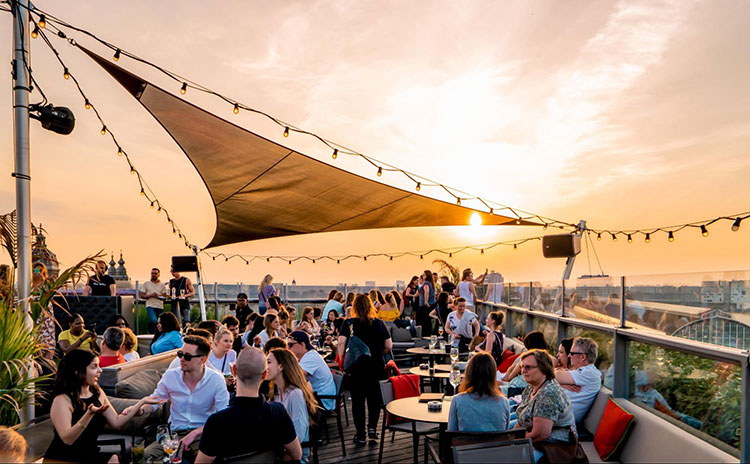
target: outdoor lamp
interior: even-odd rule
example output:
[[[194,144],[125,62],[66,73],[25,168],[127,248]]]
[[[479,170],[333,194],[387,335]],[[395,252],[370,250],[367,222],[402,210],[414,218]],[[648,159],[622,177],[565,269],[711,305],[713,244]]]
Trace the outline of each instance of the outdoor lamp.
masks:
[[[68,107],[56,107],[51,104],[45,106],[31,105],[29,117],[40,121],[43,128],[59,134],[66,135],[70,134],[73,130],[75,125],[75,118],[73,113]]]

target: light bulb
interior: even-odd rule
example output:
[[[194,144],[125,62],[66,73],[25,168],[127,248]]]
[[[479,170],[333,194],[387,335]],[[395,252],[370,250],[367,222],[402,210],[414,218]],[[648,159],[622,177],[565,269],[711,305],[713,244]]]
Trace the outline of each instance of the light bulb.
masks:
[[[312,259],[312,263],[315,264],[316,262],[316,260],[314,259]]]
[[[31,37],[35,39],[38,37],[40,31],[37,25],[35,25],[35,27],[33,31],[31,33]]]
[[[106,135],[107,131],[107,129],[106,125],[104,125],[101,130],[101,132],[100,130],[101,135]]]
[[[187,83],[183,82],[182,87],[181,85],[180,93],[182,94],[186,94],[187,88]]]
[[[671,230],[668,234],[668,240],[669,242],[673,242],[675,239],[674,235],[672,231]]]
[[[135,175],[136,172],[134,168],[131,167],[130,171],[131,175]]]
[[[457,197],[457,205],[460,206],[461,206],[461,198]]]
[[[144,190],[142,188],[140,191],[140,195],[143,196],[147,195],[146,194]]]
[[[120,49],[118,47],[115,52],[113,56],[113,60],[115,61],[119,61],[121,53]]]
[[[705,237],[706,237],[710,234],[709,233],[705,225],[701,225],[700,227],[702,236]]]
[[[598,233],[597,236],[597,240],[601,241],[599,240],[601,240],[601,233]]]
[[[367,256],[364,256],[363,259],[365,261],[367,261]]]
[[[239,107],[239,106],[236,102],[233,109],[234,114],[238,114],[240,110]]]
[[[514,250],[517,250],[518,249],[517,244],[514,244],[513,246]]]
[[[337,260],[337,264],[340,264],[340,260],[338,258]]]
[[[44,28],[46,28],[46,18],[44,14],[40,15],[38,22],[39,27]]]
[[[334,150],[332,154],[332,159],[337,159],[338,153],[338,149],[334,149]]]
[[[739,230],[741,221],[742,219],[739,217],[738,216],[731,227],[731,230],[736,232],[737,231]]]
[[[484,255],[482,254],[484,254],[484,249],[480,249],[480,254]]]
[[[246,265],[249,265],[249,261],[245,260]]]
[[[118,156],[122,156],[123,154],[123,152],[121,148],[118,148],[117,156],[118,154]]]
[[[291,265],[292,263],[291,259],[290,261],[289,259],[288,264]]]
[[[516,221],[515,221],[517,225],[520,225],[521,223],[521,219],[519,218],[517,218]]]
[[[449,253],[449,258],[452,258],[452,253]]]
[[[646,243],[650,243],[651,239],[650,238],[650,233],[646,233],[645,237],[645,241]]]
[[[383,170],[382,172],[382,167],[379,167],[377,172],[377,176],[382,176]]]
[[[420,260],[422,260],[423,259],[423,255],[420,255]]]
[[[212,260],[215,261],[216,260],[216,256],[212,256]]]
[[[285,127],[285,129],[283,133],[284,138],[289,136],[289,127]]]
[[[268,262],[270,262],[270,258],[267,257],[266,260]]]
[[[421,189],[421,183],[419,182],[417,182],[416,187],[416,191],[420,191]]]
[[[150,203],[150,208],[153,209],[155,208],[155,203],[156,202],[152,201]]]
[[[627,234],[627,239],[628,243],[632,243],[632,238],[631,234]]]
[[[84,105],[87,110],[91,108],[91,105],[88,99],[86,99]]]
[[[391,261],[393,261],[393,256],[390,256],[389,259]]]
[[[548,224],[546,223],[543,224],[543,229],[546,230],[547,230],[548,226]]]
[[[65,70],[64,71],[63,75],[64,79],[68,80],[70,77],[70,75],[67,67],[63,69]]]
[[[615,242],[617,241],[617,238],[615,234],[613,232],[611,235],[614,243]]]

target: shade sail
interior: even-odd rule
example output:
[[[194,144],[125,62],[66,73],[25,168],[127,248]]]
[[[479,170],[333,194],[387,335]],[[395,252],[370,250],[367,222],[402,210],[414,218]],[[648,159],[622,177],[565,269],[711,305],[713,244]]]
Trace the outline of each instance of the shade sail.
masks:
[[[327,164],[281,145],[227,121],[173,95],[91,52],[86,52],[129,91],[167,131],[194,165],[206,185],[215,207],[217,222],[214,236],[206,248],[266,238],[323,232],[402,227],[467,225],[475,210],[421,195],[374,181]],[[516,218],[478,211],[484,225],[516,224]]]

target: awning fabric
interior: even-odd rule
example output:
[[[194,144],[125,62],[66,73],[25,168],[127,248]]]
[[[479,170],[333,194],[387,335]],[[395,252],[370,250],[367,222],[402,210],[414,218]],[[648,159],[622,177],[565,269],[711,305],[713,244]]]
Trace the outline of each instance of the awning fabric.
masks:
[[[333,231],[403,227],[467,225],[475,210],[420,195],[371,180],[327,164],[285,147],[229,122],[175,96],[91,52],[86,52],[130,92],[168,132],[194,165],[207,187],[216,210],[217,222],[214,236],[206,248],[266,238]],[[484,225],[516,224],[516,218],[479,212]]]

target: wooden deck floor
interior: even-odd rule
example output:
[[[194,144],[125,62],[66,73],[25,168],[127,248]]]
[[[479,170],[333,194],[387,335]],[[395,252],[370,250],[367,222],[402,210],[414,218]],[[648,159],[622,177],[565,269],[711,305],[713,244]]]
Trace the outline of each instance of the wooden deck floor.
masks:
[[[330,433],[330,444],[324,445],[319,449],[319,460],[321,464],[338,462],[345,463],[377,463],[380,441],[368,441],[368,445],[360,446],[355,445],[353,441],[355,431],[351,413],[351,402],[347,399],[347,407],[349,414],[349,427],[344,420],[343,424],[347,456],[342,456],[341,444],[335,420],[329,420],[328,425]],[[413,462],[413,443],[411,434],[396,432],[395,441],[391,444],[391,432],[387,432],[385,437],[381,436],[380,440],[385,439],[383,458],[383,463],[406,463]],[[420,436],[419,451],[419,460],[423,462],[424,444],[424,438]],[[383,417],[381,412],[378,433],[380,435]]]

